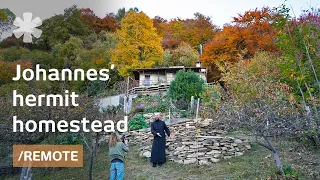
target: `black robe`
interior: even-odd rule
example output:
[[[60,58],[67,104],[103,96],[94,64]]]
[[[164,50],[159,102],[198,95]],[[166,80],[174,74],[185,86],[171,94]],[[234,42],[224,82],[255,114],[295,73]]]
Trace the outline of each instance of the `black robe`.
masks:
[[[170,135],[170,131],[166,125],[164,121],[160,120],[155,120],[151,125],[151,132],[154,136],[154,137],[151,154],[151,160],[149,160],[153,163],[164,163],[166,160],[165,152],[166,144],[166,139],[165,132],[169,137]],[[160,133],[161,137],[158,136],[157,133]]]

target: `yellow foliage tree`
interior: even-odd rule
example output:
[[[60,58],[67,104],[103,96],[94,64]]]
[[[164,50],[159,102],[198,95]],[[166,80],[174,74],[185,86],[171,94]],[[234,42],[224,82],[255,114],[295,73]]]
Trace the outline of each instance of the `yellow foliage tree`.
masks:
[[[141,12],[130,11],[121,21],[121,29],[117,30],[116,35],[118,42],[115,49],[112,52],[112,63],[115,64],[121,76],[129,76],[134,68],[147,68],[151,67],[155,64],[163,61],[163,56],[164,52],[161,45],[161,38],[156,34],[156,29],[153,25],[153,22],[145,13]]]

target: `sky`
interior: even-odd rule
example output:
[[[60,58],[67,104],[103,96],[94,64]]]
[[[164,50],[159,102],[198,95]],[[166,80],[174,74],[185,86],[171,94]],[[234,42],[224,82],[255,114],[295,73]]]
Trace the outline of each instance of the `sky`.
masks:
[[[240,13],[242,14],[246,11],[251,9],[260,8],[266,6],[273,7],[277,7],[282,4],[285,0],[1,0],[0,4],[0,8],[8,8],[20,18],[24,12],[29,12],[33,13],[34,17],[40,17],[42,20],[50,17],[56,14],[62,14],[64,9],[76,4],[80,8],[89,8],[93,10],[97,16],[103,17],[106,14],[112,12],[116,13],[118,9],[124,7],[128,9],[132,7],[136,7],[140,10],[144,12],[150,17],[160,16],[169,20],[173,18],[179,17],[183,19],[188,18],[194,18],[194,13],[199,12],[207,16],[211,17],[213,24],[223,27],[224,24],[232,21],[232,17],[236,16]],[[310,7],[320,7],[320,0],[287,0],[286,4],[290,7],[297,16],[302,13],[301,11]]]

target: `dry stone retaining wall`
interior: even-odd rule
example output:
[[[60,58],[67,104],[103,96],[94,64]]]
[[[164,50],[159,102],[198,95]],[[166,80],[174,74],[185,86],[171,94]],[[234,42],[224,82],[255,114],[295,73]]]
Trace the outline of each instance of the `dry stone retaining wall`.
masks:
[[[209,164],[218,162],[222,159],[226,159],[234,157],[243,155],[243,153],[252,148],[249,144],[247,139],[222,136],[225,132],[221,130],[214,129],[212,126],[212,120],[202,120],[194,121],[192,120],[171,125],[168,126],[171,131],[174,135],[174,139],[167,138],[167,151],[166,151],[168,159],[171,161],[183,164]],[[142,131],[132,131],[130,132],[133,137],[131,142],[142,145],[141,152],[142,156],[150,157],[150,153],[152,144],[153,136],[150,131],[150,129]]]

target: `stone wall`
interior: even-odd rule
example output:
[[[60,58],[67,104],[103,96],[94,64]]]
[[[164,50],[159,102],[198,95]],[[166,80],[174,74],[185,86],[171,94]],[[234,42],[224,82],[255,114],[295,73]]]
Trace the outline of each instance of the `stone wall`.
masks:
[[[173,139],[167,137],[167,151],[166,151],[168,159],[171,161],[183,164],[208,164],[215,163],[221,160],[243,155],[243,153],[251,148],[249,144],[247,139],[240,138],[228,137],[222,135],[226,133],[224,131],[215,129],[212,126],[212,120],[200,120],[196,121],[190,120],[191,121],[182,122],[168,126],[171,131],[174,135]],[[134,131],[130,132],[132,136],[132,143],[140,144],[142,146],[141,151],[142,156],[150,157],[151,148],[152,144],[153,136],[150,131],[150,129],[142,131]]]

